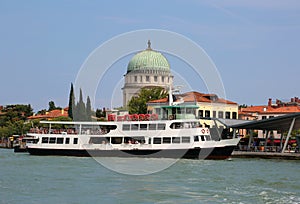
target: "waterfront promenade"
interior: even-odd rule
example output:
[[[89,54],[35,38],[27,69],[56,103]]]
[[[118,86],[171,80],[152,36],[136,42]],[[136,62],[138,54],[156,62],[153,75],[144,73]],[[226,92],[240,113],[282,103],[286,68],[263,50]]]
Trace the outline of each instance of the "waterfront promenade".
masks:
[[[300,153],[288,152],[283,153],[279,152],[260,152],[242,151],[233,151],[231,158],[254,158],[271,159],[279,159],[296,160],[300,160]]]

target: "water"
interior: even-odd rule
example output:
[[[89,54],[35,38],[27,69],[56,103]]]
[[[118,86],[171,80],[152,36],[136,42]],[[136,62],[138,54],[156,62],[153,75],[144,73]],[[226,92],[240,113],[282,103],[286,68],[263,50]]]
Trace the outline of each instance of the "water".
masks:
[[[267,160],[255,159],[236,159],[220,161],[204,160],[180,160],[170,167],[163,171],[145,176],[133,176],[121,174],[109,170],[97,163],[94,159],[90,158],[39,156],[32,156],[25,154],[15,154],[12,150],[0,149],[0,203],[94,203],[285,203],[300,203],[300,161]]]

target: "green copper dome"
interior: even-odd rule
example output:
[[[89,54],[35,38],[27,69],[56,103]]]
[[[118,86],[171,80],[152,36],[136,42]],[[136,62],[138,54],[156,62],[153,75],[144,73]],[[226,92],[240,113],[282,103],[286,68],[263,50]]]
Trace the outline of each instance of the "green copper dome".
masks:
[[[148,41],[148,47],[147,49],[137,53],[137,54],[133,56],[129,63],[127,67],[127,73],[132,72],[130,71],[145,70],[154,70],[161,71],[170,72],[170,67],[169,63],[165,57],[159,52],[152,50],[150,41]]]

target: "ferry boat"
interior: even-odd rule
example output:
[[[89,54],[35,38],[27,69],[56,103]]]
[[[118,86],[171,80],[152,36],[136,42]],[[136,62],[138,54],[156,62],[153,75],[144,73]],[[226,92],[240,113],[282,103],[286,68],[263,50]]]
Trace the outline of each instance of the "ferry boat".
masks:
[[[154,158],[176,158],[199,159],[225,159],[231,156],[232,152],[239,142],[239,138],[230,138],[222,139],[217,129],[205,127],[201,124],[199,119],[178,119],[174,120],[159,120],[137,121],[119,121],[97,122],[49,121],[41,121],[39,122],[48,128],[33,128],[26,136],[36,138],[26,144],[28,152],[32,155],[51,155],[74,156],[111,157],[131,157]]]

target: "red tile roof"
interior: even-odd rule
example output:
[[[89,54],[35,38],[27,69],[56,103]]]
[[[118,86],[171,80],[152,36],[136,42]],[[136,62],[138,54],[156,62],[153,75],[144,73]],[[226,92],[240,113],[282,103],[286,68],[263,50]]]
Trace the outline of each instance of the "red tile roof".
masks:
[[[217,103],[236,104],[237,106],[237,103],[227,100],[226,100],[222,98],[217,98],[219,97],[215,94],[206,94],[193,91],[192,92],[188,92],[183,94],[175,95],[176,96],[176,100],[173,102],[180,102],[180,101],[182,98],[184,102],[193,102],[197,101],[198,102]],[[164,98],[162,99],[161,99],[149,101],[149,103],[166,103],[168,102],[168,98]]]
[[[32,116],[29,116],[28,119],[48,119],[60,117],[68,117],[68,108],[63,108],[65,109],[59,109],[53,110],[49,112],[48,112],[45,114],[40,114]]]
[[[240,111],[246,113],[256,113],[263,114],[261,113],[274,114],[284,114],[291,113],[300,112],[300,107],[298,106],[283,106],[279,107],[275,106],[251,106],[249,107],[243,108],[242,107]]]

